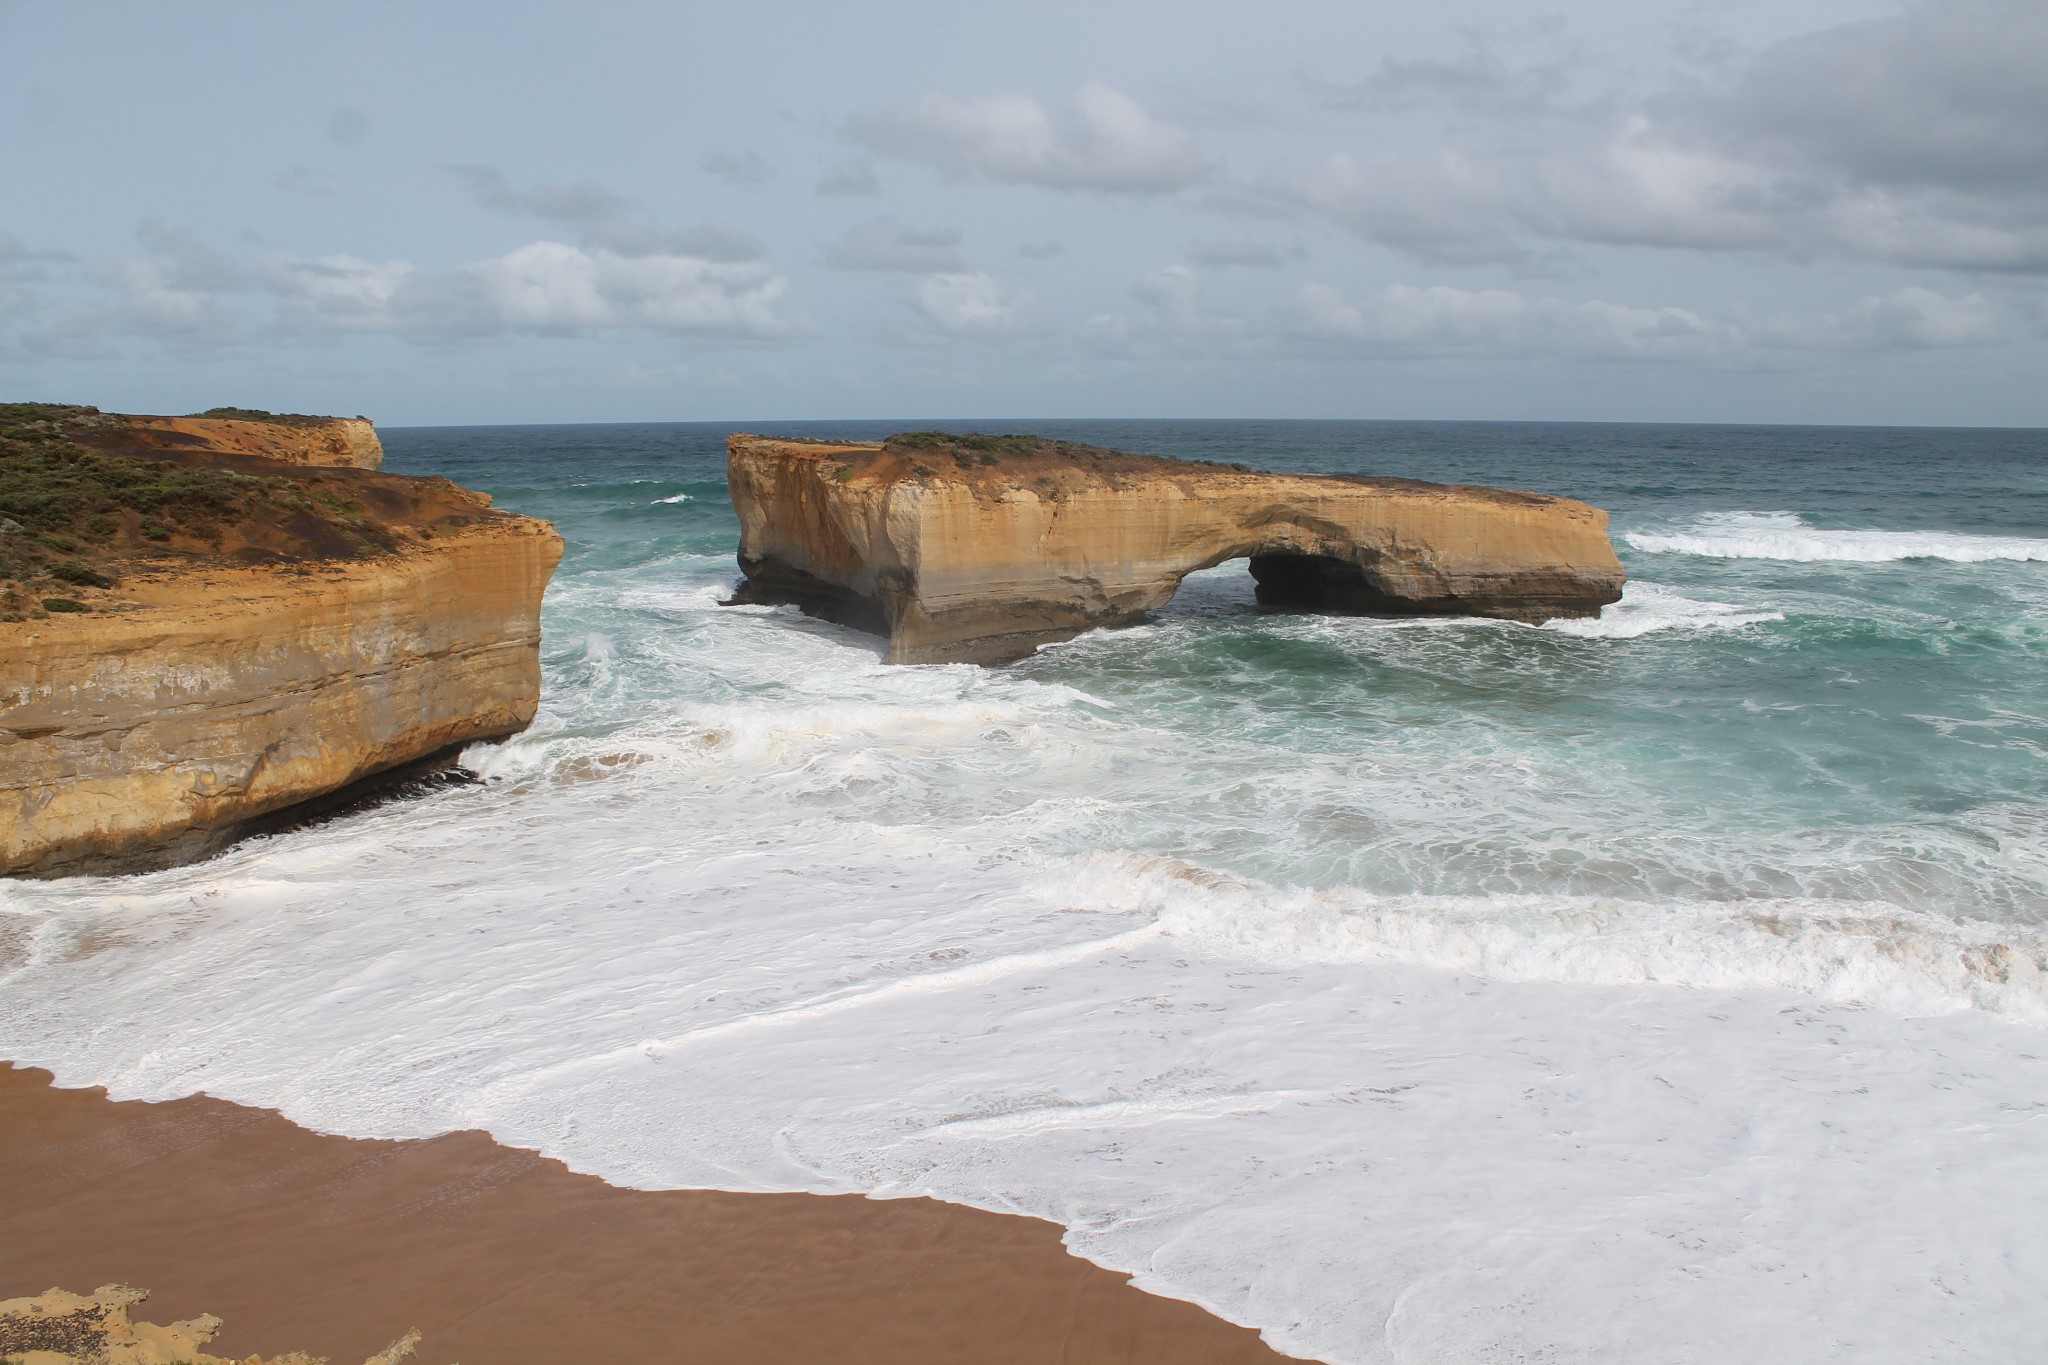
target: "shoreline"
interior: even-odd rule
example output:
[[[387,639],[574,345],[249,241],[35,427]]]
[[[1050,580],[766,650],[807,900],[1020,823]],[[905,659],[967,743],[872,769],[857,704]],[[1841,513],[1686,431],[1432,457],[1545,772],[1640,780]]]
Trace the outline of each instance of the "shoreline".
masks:
[[[316,1133],[271,1112],[199,1095],[171,1102],[111,1101],[103,1088],[59,1089],[48,1071],[0,1061],[0,1208],[8,1209],[9,1236],[0,1239],[0,1299],[123,1282],[152,1291],[136,1315],[160,1322],[213,1312],[226,1322],[210,1352],[231,1357],[302,1350],[343,1362],[363,1359],[414,1326],[422,1331],[419,1365],[643,1365],[647,1360],[1025,1365],[1249,1365],[1293,1360],[1193,1304],[1155,1296],[1065,1250],[1056,1224],[923,1199],[622,1189],[471,1130],[424,1140],[357,1139]]]

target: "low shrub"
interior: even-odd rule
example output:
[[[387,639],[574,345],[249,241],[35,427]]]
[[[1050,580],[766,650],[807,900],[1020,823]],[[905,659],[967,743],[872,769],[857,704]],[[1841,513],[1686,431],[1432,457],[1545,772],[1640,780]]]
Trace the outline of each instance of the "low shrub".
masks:
[[[112,586],[115,580],[83,564],[66,561],[50,564],[46,571],[50,576],[74,585],[104,588]]]
[[[323,425],[332,419],[325,417],[305,414],[279,413],[259,409],[236,407],[217,407],[188,416],[200,418],[240,420],[298,427]]]
[[[51,613],[79,613],[88,612],[92,609],[86,604],[75,599],[56,597],[49,597],[40,599],[40,604],[44,611]]]

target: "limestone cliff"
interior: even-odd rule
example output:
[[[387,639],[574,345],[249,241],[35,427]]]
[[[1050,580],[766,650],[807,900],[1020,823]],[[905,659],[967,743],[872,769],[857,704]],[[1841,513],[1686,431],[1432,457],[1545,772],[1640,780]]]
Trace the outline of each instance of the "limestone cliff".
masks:
[[[122,426],[110,425],[94,443],[106,449],[176,453],[191,451],[243,455],[288,464],[378,469],[384,453],[373,424],[366,418],[338,418],[272,414],[233,409],[217,409],[207,414],[179,417],[121,415]],[[243,416],[216,415],[240,412]]]
[[[278,464],[237,451],[118,457],[41,432],[11,441],[0,431],[0,550],[0,662],[0,872],[52,875],[152,868],[207,855],[265,818],[446,756],[457,746],[522,730],[539,704],[539,603],[562,543],[547,523],[493,510],[488,497],[440,479],[409,478],[356,468]]]
[[[1578,501],[1536,493],[1388,478],[1270,473],[1127,454],[1029,438],[914,433],[881,443],[792,441],[736,433],[729,441],[729,483],[741,524],[740,563],[746,576],[735,601],[795,603],[816,614],[889,636],[891,662],[1003,662],[1095,627],[1129,622],[1167,602],[1186,573],[1231,559],[1249,558],[1262,602],[1324,612],[1481,615],[1525,621],[1592,615],[1619,598],[1624,575],[1606,534],[1606,513]]]

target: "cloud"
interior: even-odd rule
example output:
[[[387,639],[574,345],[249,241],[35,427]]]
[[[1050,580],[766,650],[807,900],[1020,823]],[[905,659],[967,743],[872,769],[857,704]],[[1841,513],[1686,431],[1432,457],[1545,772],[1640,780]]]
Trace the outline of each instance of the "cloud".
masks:
[[[1729,360],[1771,351],[1917,350],[1992,344],[2011,335],[2007,320],[1978,293],[1954,298],[1920,287],[1908,287],[1885,297],[1869,296],[1844,312],[1811,318],[1780,318],[1754,322],[1738,317],[1711,318],[1689,308],[1636,306],[1597,300],[1579,302],[1502,289],[1469,290],[1446,286],[1393,285],[1356,301],[1325,284],[1303,285],[1281,320],[1281,332],[1296,339],[1413,354],[1479,353],[1508,356],[1622,360]]]
[[[853,226],[837,240],[824,248],[825,263],[833,269],[860,271],[882,271],[926,274],[963,272],[968,269],[959,252],[962,233],[956,227],[917,231],[886,215]]]
[[[1305,206],[1359,235],[1433,264],[1464,265],[1518,261],[1532,254],[1519,233],[1520,221],[1511,188],[1497,165],[1459,152],[1446,150],[1422,155],[1391,155],[1362,159],[1340,152],[1306,173],[1276,167],[1264,176],[1260,186],[1274,197]]]
[[[1579,245],[1619,245],[1806,259],[1838,257],[1953,270],[2048,272],[2048,80],[2048,8],[2021,0],[1943,0],[1793,38],[1753,55],[1717,86],[1669,93],[1614,110],[1594,106],[1519,116],[1497,101],[1481,129],[1452,119],[1438,145],[1411,152],[1336,152],[1305,171],[1278,164],[1255,187],[1270,203],[1307,209],[1361,237],[1434,265],[1527,264]],[[1469,108],[1489,85],[1512,89],[1511,74],[1477,49],[1458,64],[1388,63],[1351,92],[1359,108],[1430,104]],[[1508,101],[1549,100],[1547,77]]]
[[[707,221],[680,230],[664,228],[648,216],[636,214],[626,200],[594,181],[536,185],[517,190],[498,167],[489,164],[445,165],[444,169],[460,181],[469,200],[478,207],[510,216],[532,217],[577,228],[586,245],[629,256],[667,254],[699,257],[716,262],[737,263],[758,260],[765,252],[758,240],[736,227]]]
[[[1136,295],[1146,304],[1151,321],[1165,330],[1178,332],[1191,330],[1196,326],[1199,285],[1195,272],[1183,265],[1176,265],[1154,272],[1135,287]]]
[[[1843,25],[1786,41],[1760,55],[1716,114],[1719,124],[1870,184],[2037,193],[2048,187],[2048,10],[2029,0],[1953,0],[1949,3],[1916,5],[1900,13]]]
[[[775,171],[757,151],[750,148],[740,151],[716,150],[705,153],[698,158],[697,166],[700,170],[738,188],[752,189],[768,184],[775,178]]]
[[[393,333],[418,339],[448,340],[514,333],[559,334],[601,329],[640,328],[693,334],[761,338],[786,336],[803,325],[774,311],[788,284],[763,265],[666,254],[625,254],[602,248],[592,251],[559,242],[537,241],[490,259],[444,269],[426,269],[405,261],[372,262],[341,255],[308,260],[279,255],[267,258],[261,268],[263,283],[277,296],[281,315],[302,329]]]
[[[950,179],[974,179],[1063,190],[1088,190],[1136,194],[1168,193],[1201,183],[1209,173],[1192,138],[1181,128],[1153,116],[1133,98],[1101,82],[1092,80],[1074,92],[1068,108],[1055,115],[1030,96],[1000,95],[964,100],[934,94],[912,105],[857,112],[844,120],[846,134],[879,154],[930,165]]]
[[[1325,284],[1308,284],[1299,291],[1291,320],[1295,336],[1426,352],[1470,350],[1625,357],[1695,355],[1723,344],[1722,330],[1698,314],[1685,308],[1638,308],[1595,300],[1579,303],[1499,289],[1467,290],[1446,286],[1393,285],[1355,304]]]
[[[824,169],[815,184],[815,192],[822,196],[842,196],[855,197],[876,195],[880,190],[880,183],[872,162],[863,157],[855,157],[836,162]]]
[[[983,272],[954,272],[931,275],[919,283],[913,299],[920,313],[936,330],[950,337],[991,339],[1032,335],[1056,330],[1056,323],[1040,309],[1031,293],[1020,291],[1006,294],[992,277]]]
[[[42,264],[70,262],[76,259],[71,253],[58,250],[31,248],[13,233],[0,228],[0,271],[21,267],[34,267]]]
[[[212,343],[226,340],[238,323],[225,298],[244,285],[243,271],[236,261],[200,240],[194,233],[150,217],[139,222],[135,236],[145,255],[120,257],[97,264],[91,273],[115,291],[122,324],[131,330],[190,343]]]
[[[1299,258],[1303,253],[1297,245],[1285,252],[1267,243],[1246,237],[1220,240],[1190,242],[1188,246],[1189,258],[1199,265],[1212,268],[1241,268],[1278,269],[1290,258]]]
[[[1065,254],[1067,249],[1063,242],[1055,240],[1021,243],[1017,249],[1017,255],[1026,259],[1049,259]]]
[[[1978,292],[1952,298],[1922,287],[1906,287],[1885,296],[1867,296],[1849,309],[1807,322],[1796,321],[1768,323],[1755,330],[1762,343],[1830,350],[1878,350],[1923,349],[1993,345],[2012,339],[2015,329],[2007,316]]]

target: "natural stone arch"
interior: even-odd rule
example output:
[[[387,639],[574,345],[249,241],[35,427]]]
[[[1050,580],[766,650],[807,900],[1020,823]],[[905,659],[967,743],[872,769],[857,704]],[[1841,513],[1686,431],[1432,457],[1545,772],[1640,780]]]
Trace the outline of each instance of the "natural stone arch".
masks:
[[[1320,611],[1482,615],[1529,621],[1593,614],[1620,596],[1623,573],[1606,535],[1606,513],[1577,501],[1540,494],[1387,478],[1259,473],[1239,467],[1197,464],[1018,437],[946,437],[929,432],[878,444],[811,442],[736,435],[729,440],[729,481],[742,528],[740,563],[747,576],[734,601],[796,602],[810,612],[889,636],[891,662],[1004,662],[1095,627],[1127,623],[1167,603],[1187,574],[1235,558],[1249,558],[1262,595],[1275,604]]]

